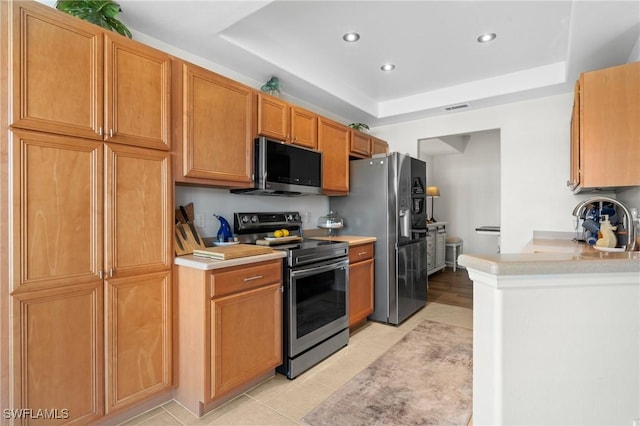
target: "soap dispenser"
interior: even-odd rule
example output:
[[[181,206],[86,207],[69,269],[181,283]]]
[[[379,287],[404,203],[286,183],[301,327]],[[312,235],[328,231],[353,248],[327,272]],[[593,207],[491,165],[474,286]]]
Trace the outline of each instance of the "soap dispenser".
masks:
[[[229,222],[223,217],[214,213],[213,216],[217,218],[220,223],[220,227],[217,234],[217,242],[229,242],[233,241],[233,236]]]

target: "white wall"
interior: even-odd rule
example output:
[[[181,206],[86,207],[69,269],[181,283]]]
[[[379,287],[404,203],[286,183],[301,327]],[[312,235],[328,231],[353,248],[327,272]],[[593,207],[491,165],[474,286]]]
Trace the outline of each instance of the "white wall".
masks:
[[[200,235],[204,237],[215,237],[219,228],[219,221],[213,216],[213,212],[222,216],[233,226],[233,212],[263,212],[298,211],[302,216],[304,229],[311,228],[316,228],[318,218],[328,213],[329,206],[328,197],[316,195],[293,197],[233,194],[225,189],[177,185],[175,192],[175,200],[176,206],[194,203],[194,215],[203,214],[206,224],[202,227],[197,227]]]
[[[430,172],[428,184],[439,186],[441,196],[434,200],[435,219],[447,222],[447,235],[463,238],[463,249],[465,253],[494,254],[498,249],[498,236],[476,234],[475,228],[487,225],[500,226],[500,133],[496,130],[471,134],[464,152],[457,154],[429,156],[427,160]],[[428,200],[429,212],[431,208],[431,200]]]
[[[379,127],[371,130],[373,134],[389,142],[390,150],[406,152],[417,157],[417,140],[438,137],[443,135],[462,134],[485,130],[500,129],[501,199],[500,221],[501,229],[501,252],[520,252],[532,237],[533,230],[554,231],[575,231],[575,218],[570,214],[575,205],[590,194],[573,195],[565,186],[569,175],[570,153],[570,121],[572,109],[573,93],[559,95],[478,110],[474,110]]]

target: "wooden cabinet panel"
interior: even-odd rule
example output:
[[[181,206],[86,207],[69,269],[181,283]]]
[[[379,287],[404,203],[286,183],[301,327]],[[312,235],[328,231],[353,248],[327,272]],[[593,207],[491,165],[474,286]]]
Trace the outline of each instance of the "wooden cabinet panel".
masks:
[[[574,120],[576,120],[576,108],[579,112],[577,122],[571,124],[580,126],[572,132],[580,137],[576,160],[576,150],[572,146],[572,162],[579,164],[579,181],[572,175],[571,179],[579,183],[578,188],[620,187],[640,185],[640,169],[637,165],[637,160],[640,156],[640,128],[637,124],[640,113],[640,62],[636,62],[604,69],[582,73],[580,77],[577,108],[574,104]]]
[[[371,137],[371,155],[380,154],[386,154],[389,152],[388,143],[380,139],[373,137]]]
[[[349,252],[349,327],[353,327],[366,320],[369,315],[373,312],[374,306],[374,243],[368,243],[350,247]]]
[[[13,116],[12,125],[16,127],[166,150],[170,150],[171,57],[167,54],[115,34],[107,34],[98,27],[71,16],[35,2],[14,2],[12,11],[14,23],[13,32]]]
[[[105,35],[105,50],[106,54],[105,81],[105,89],[107,105],[105,121],[105,141],[165,150],[170,150],[171,86],[171,57],[167,54],[116,35]]]
[[[212,400],[221,396],[242,384],[280,365],[282,361],[282,301],[281,282],[272,285],[211,300],[211,383],[210,396]]]
[[[102,143],[93,141],[41,133],[18,130],[11,133],[13,148],[13,190],[16,201],[13,205],[14,229],[13,251],[14,269],[13,290],[26,290],[98,280],[103,260],[103,229],[102,218],[103,180]]]
[[[274,97],[262,93],[258,93],[258,134],[284,141],[289,141],[290,137],[290,111],[288,103]]]
[[[129,406],[171,386],[172,317],[171,312],[171,271],[119,279],[106,279],[105,307],[106,323],[106,413]]]
[[[258,134],[297,145],[313,149],[317,149],[317,115],[312,112],[288,103],[272,96],[262,93],[258,93]]]
[[[212,273],[210,277],[211,289],[210,297],[216,297],[247,290],[275,282],[281,282],[282,278],[282,267],[280,262],[270,262],[245,265],[232,268],[227,268],[223,271]]]
[[[291,110],[291,141],[293,144],[313,149],[318,149],[317,135],[318,131],[317,119],[318,121],[317,115],[304,109],[292,105]]]
[[[318,141],[319,149],[323,155],[323,185],[322,183],[323,192],[327,195],[346,195],[349,190],[349,157],[350,133],[348,127],[323,117],[318,117]]]
[[[174,128],[177,133],[175,154],[176,158],[175,181],[197,183],[233,188],[246,188],[251,186],[253,166],[253,119],[256,109],[255,95],[252,89],[204,69],[191,64],[176,61],[178,78],[174,78],[174,92],[179,100],[175,105],[178,110]]]
[[[22,293],[13,297],[13,308],[14,330],[12,348],[14,352],[13,378],[14,394],[11,409],[59,409],[56,413],[61,419],[27,419],[30,424],[60,424],[72,421],[78,424],[89,424],[103,415],[103,359],[103,296],[102,281],[90,284],[76,285],[60,288]]]
[[[355,130],[351,130],[350,151],[350,155],[352,155],[361,158],[365,158],[370,157],[371,153],[371,137],[359,131]]]
[[[571,122],[571,140],[570,153],[571,157],[570,170],[570,180],[566,183],[573,191],[580,183],[580,102],[580,87],[579,82],[576,82],[574,90],[574,101]]]
[[[106,246],[105,271],[120,277],[126,275],[145,273],[170,269],[173,259],[173,250],[171,230],[173,213],[169,158],[171,153],[160,151],[105,143],[106,184],[105,201],[105,220]]]
[[[350,265],[349,272],[349,326],[351,327],[365,320],[373,312],[374,304],[373,291],[374,261],[371,259]]]
[[[13,42],[13,84],[12,91],[13,113],[12,126],[88,138],[100,139],[99,130],[103,125],[103,33],[97,30],[95,26],[35,2],[10,2],[13,24],[11,37]]]

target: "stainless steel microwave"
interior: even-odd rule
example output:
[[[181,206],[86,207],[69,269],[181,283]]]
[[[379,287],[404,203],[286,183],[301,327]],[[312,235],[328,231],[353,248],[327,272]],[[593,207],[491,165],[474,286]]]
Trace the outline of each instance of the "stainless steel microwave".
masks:
[[[293,196],[311,194],[322,194],[322,154],[318,151],[305,148],[264,137],[260,137],[254,140],[254,187],[249,189],[234,189],[230,192],[244,194]]]

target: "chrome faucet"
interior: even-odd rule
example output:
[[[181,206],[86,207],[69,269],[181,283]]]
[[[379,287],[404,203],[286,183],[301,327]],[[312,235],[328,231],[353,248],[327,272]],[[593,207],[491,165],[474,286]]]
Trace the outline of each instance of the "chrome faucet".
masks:
[[[624,212],[627,232],[627,240],[625,248],[626,251],[632,251],[635,249],[636,239],[636,229],[629,209],[624,204],[617,200],[609,197],[597,196],[582,200],[573,210],[572,215],[581,218],[584,214],[584,208],[590,204],[605,202],[609,202],[619,207]]]

